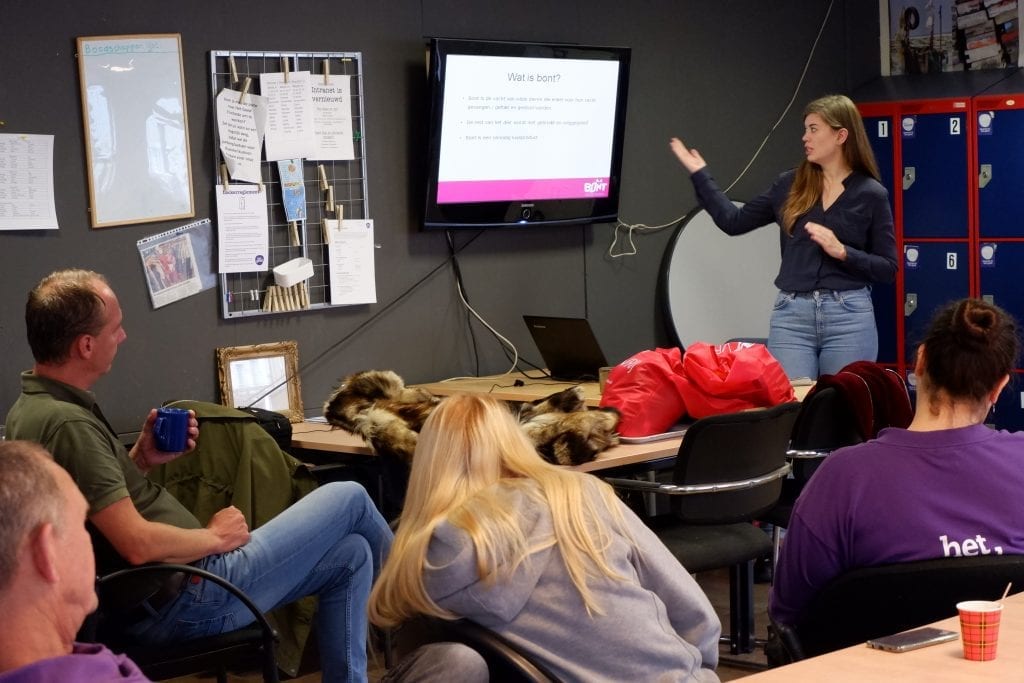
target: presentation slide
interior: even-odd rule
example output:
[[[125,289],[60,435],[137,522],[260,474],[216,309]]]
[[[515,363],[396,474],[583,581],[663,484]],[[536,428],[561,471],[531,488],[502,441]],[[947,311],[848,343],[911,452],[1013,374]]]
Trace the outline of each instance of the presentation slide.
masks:
[[[437,199],[438,203],[449,203],[599,197],[608,196],[619,65],[616,61],[447,55]]]

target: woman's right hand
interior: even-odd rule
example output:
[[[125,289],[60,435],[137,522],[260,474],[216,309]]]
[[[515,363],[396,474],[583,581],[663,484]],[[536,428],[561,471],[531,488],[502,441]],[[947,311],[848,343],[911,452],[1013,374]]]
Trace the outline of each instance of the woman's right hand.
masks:
[[[670,141],[670,148],[682,164],[687,170],[691,174],[705,167],[707,163],[696,149],[688,149],[680,139],[673,137]]]

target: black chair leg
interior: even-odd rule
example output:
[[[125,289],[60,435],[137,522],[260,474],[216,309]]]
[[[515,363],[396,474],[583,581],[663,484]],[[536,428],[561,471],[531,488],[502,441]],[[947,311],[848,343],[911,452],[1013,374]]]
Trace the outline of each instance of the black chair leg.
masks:
[[[754,561],[748,561],[730,567],[730,654],[751,653],[754,649],[754,621],[753,586]]]

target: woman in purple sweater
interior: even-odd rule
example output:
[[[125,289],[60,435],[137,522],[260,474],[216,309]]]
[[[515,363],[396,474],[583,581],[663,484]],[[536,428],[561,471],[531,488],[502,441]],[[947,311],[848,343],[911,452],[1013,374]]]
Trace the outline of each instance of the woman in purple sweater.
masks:
[[[797,501],[782,549],[770,598],[769,613],[774,622],[797,624],[802,611],[827,582],[848,571],[860,567],[945,557],[991,554],[1024,554],[1024,507],[1019,503],[1024,484],[1024,434],[993,430],[983,424],[1009,379],[1019,353],[1015,320],[1001,309],[978,299],[963,299],[939,311],[916,355],[917,401],[914,419],[907,429],[886,428],[872,441],[836,451],[823,462]]]

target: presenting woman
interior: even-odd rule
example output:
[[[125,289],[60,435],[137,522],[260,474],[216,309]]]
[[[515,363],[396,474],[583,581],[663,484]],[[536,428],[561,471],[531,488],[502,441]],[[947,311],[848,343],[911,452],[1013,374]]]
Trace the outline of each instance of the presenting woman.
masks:
[[[370,619],[379,626],[393,626],[419,614],[472,620],[506,637],[564,680],[591,681],[659,680],[716,681],[720,622],[700,587],[650,530],[597,478],[543,462],[506,407],[488,396],[463,394],[449,397],[438,406],[424,424],[413,459],[405,505],[392,549],[370,597]]]
[[[877,359],[878,342],[870,285],[894,281],[897,265],[893,220],[886,189],[880,184],[877,166],[860,116],[853,102],[843,95],[830,95],[811,102],[804,111],[804,160],[798,168],[781,174],[769,190],[738,209],[720,190],[706,168],[706,162],[697,150],[687,148],[677,137],[671,140],[670,147],[690,174],[699,202],[725,234],[739,235],[776,221],[780,225],[781,265],[775,284],[780,290],[771,316],[768,347],[791,378],[833,374],[852,361]]]
[[[875,440],[833,452],[813,475],[794,507],[771,592],[769,614],[776,623],[797,624],[805,607],[828,582],[853,568],[973,554],[1024,554],[1024,506],[1019,502],[1024,485],[1024,433],[991,430],[984,422],[1009,379],[1018,351],[1016,322],[1001,309],[978,299],[964,299],[943,309],[934,320],[916,357],[917,399],[914,417],[907,429],[884,428]]]

